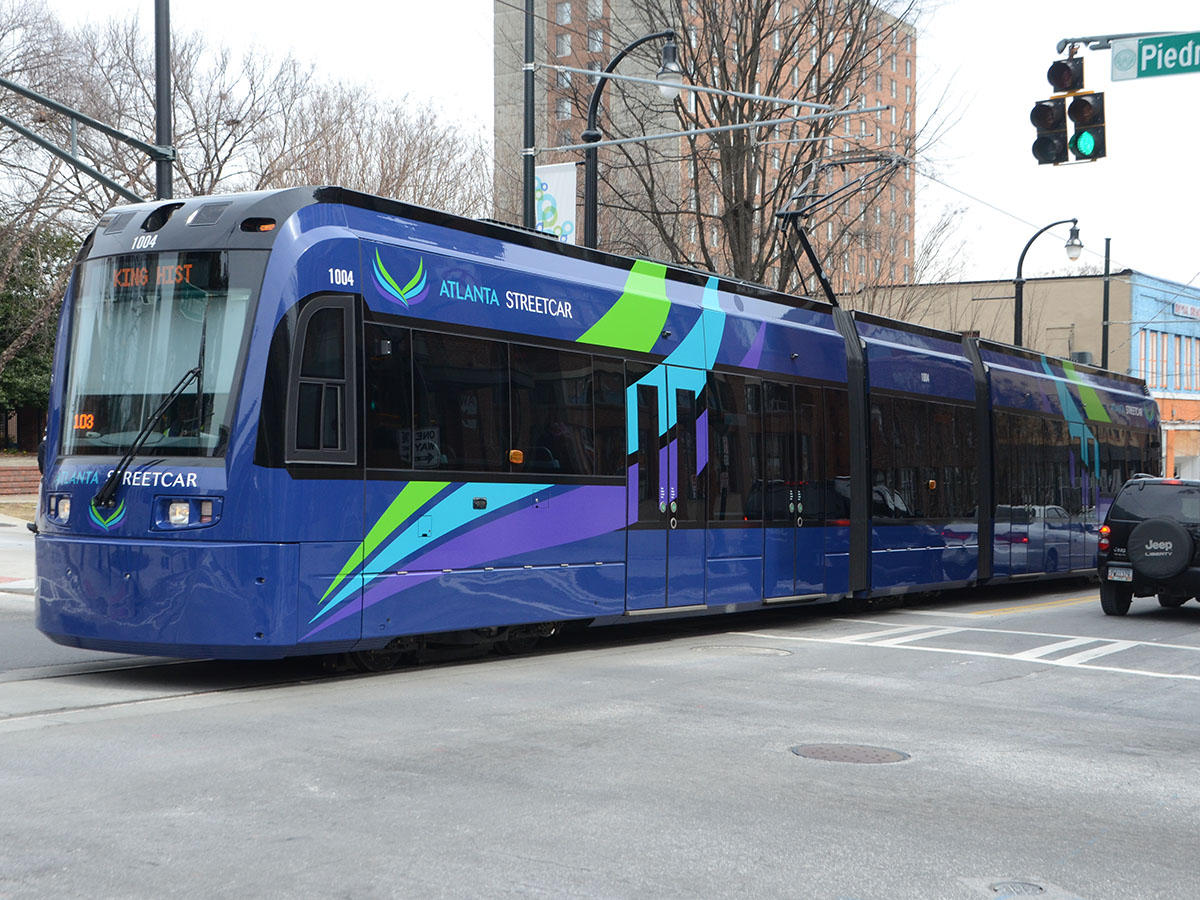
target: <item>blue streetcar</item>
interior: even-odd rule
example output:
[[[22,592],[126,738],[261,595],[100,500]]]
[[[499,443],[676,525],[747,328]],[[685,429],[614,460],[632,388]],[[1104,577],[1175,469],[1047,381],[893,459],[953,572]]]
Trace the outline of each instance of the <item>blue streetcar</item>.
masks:
[[[56,642],[94,649],[187,657],[260,658],[345,651],[382,661],[425,642],[476,640],[515,650],[569,622],[609,623],[640,615],[721,613],[783,603],[847,600],[1095,570],[1097,524],[1126,476],[1159,467],[1159,416],[1141,381],[1015,348],[864,315],[694,271],[567,246],[531,233],[334,188],[305,188],[126,206],[105,214],[79,254],[58,330],[37,549],[37,626]]]

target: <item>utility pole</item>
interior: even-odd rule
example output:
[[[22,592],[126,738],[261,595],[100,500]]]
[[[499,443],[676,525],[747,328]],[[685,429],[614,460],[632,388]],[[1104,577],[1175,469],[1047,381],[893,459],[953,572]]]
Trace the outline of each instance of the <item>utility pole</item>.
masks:
[[[169,24],[169,0],[155,0],[156,93],[155,98],[156,130],[156,141],[159,147],[171,147],[173,138],[171,79],[171,50]],[[173,195],[173,166],[174,152],[170,156],[164,155],[156,159],[156,199],[171,199]]]
[[[178,156],[172,144],[173,134],[170,70],[170,48],[168,14],[168,0],[155,0],[156,22],[156,144],[147,143],[8,79],[0,78],[0,87],[10,90],[38,104],[72,119],[72,135],[77,124],[84,125],[122,142],[147,155],[156,163],[156,198],[169,200],[173,195],[172,181],[173,163]],[[0,125],[7,127],[66,162],[74,168],[131,202],[143,202],[144,198],[106,176],[77,157],[74,145],[69,152],[7,116],[0,115]]]

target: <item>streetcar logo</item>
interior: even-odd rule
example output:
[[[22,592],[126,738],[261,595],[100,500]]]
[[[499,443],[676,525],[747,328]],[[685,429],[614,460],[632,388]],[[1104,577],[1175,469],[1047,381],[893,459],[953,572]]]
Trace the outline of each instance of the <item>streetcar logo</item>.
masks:
[[[378,250],[376,250],[373,265],[373,270],[377,286],[389,297],[399,302],[407,308],[423,300],[428,292],[427,279],[422,257],[419,261],[417,270],[405,286],[401,287],[388,271],[382,262]]]
[[[119,505],[106,516],[102,515],[96,507],[93,499],[89,506],[89,514],[91,521],[105,531],[110,531],[122,522],[127,511],[124,499]]]

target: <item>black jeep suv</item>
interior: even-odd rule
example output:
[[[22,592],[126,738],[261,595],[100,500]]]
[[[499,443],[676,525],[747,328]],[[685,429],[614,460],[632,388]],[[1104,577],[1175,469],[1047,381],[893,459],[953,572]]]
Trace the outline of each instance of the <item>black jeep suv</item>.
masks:
[[[1134,476],[1119,490],[1100,530],[1098,553],[1101,606],[1107,615],[1124,615],[1128,610],[1133,596],[1156,596],[1163,607],[1177,607],[1200,593],[1200,481]]]

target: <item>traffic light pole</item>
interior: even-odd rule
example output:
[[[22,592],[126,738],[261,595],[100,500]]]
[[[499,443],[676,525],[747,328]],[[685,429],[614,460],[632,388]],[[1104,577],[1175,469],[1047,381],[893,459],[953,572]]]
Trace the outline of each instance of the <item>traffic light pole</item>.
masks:
[[[1111,238],[1105,238],[1105,253],[1101,326],[1102,330],[1101,342],[1101,368],[1107,369],[1109,360],[1109,327],[1110,305],[1110,250]]]

